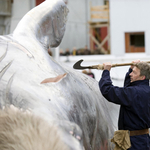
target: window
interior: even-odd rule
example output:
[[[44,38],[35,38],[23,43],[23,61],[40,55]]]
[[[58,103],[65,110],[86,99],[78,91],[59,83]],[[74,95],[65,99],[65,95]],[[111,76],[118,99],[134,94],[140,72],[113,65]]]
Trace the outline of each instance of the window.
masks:
[[[135,32],[131,33],[125,33],[125,45],[126,53],[142,52],[145,52],[145,43],[144,32]]]

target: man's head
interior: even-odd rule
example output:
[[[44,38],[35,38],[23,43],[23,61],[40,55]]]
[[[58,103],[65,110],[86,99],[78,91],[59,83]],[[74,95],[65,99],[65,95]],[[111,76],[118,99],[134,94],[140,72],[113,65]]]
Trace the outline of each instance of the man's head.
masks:
[[[133,70],[130,74],[131,82],[137,81],[140,80],[150,79],[150,66],[145,62],[140,62],[136,64],[135,64],[133,68]]]

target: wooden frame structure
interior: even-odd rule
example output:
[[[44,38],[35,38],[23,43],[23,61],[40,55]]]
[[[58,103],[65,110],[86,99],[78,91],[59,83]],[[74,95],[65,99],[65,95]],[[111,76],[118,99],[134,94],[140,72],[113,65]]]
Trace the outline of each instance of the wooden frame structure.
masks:
[[[100,51],[100,53],[107,54],[111,53],[110,52],[110,33],[109,16],[109,3],[107,0],[106,5],[96,6],[92,6],[92,4],[90,4],[90,17],[89,26],[90,30],[89,28],[90,40],[90,49],[93,50],[95,49],[94,45],[96,45],[97,49],[101,50]],[[105,37],[102,38],[100,33],[99,33],[97,29],[99,29],[103,30],[105,28],[107,29],[107,33]],[[106,45],[108,46],[103,46]]]

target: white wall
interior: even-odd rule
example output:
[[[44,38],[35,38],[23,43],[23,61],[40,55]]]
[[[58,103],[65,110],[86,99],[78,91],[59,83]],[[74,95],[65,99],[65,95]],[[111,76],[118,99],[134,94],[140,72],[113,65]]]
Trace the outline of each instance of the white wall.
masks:
[[[110,0],[110,24],[111,44],[111,54],[118,56],[121,56],[125,54],[125,32],[145,32],[145,48],[146,54],[150,55],[150,15],[150,0]]]

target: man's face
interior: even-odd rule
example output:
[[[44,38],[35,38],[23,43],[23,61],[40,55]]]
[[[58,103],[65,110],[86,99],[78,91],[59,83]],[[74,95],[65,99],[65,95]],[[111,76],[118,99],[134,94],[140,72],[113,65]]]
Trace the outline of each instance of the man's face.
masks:
[[[134,67],[132,71],[129,75],[130,75],[131,82],[132,82],[145,79],[144,76],[140,76],[140,70],[136,67]]]

